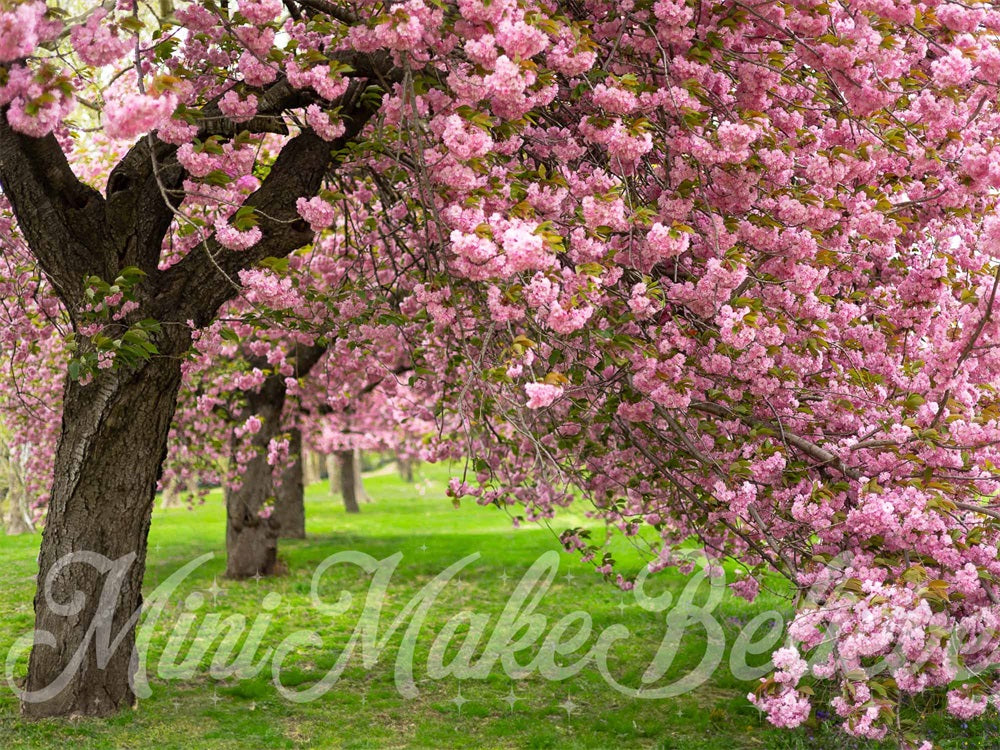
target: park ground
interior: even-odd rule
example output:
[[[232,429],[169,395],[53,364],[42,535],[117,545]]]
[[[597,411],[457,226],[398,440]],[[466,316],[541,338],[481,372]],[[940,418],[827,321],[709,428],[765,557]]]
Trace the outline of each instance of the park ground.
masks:
[[[536,673],[513,680],[499,663],[485,679],[433,678],[428,671],[428,653],[448,620],[462,610],[489,616],[485,642],[522,576],[540,556],[559,547],[555,531],[529,524],[515,529],[504,511],[468,504],[456,509],[445,495],[448,467],[424,467],[414,486],[383,470],[365,479],[373,502],[351,517],[322,482],[306,489],[308,539],[280,543],[284,574],[274,579],[224,581],[224,511],[218,491],[197,508],[157,509],[151,528],[146,597],[180,567],[209,552],[215,556],[195,568],[169,597],[153,633],[147,660],[152,695],[115,718],[28,722],[19,718],[16,698],[5,683],[0,690],[0,748],[149,748],[261,750],[267,748],[634,748],[719,750],[877,747],[850,740],[821,720],[791,732],[770,727],[745,697],[754,684],[736,679],[729,669],[729,651],[743,625],[758,614],[773,609],[788,617],[789,602],[766,591],[751,605],[728,594],[712,613],[725,635],[726,655],[707,680],[680,696],[656,700],[629,697],[611,688],[593,664],[569,679],[551,681]],[[270,660],[258,675],[211,676],[212,647],[189,678],[171,678],[162,655],[177,622],[192,621],[189,638],[177,641],[181,661],[208,614],[240,615],[264,629],[258,657],[300,630],[314,631],[325,640],[322,648],[300,642],[286,657],[280,680],[290,690],[306,690],[330,671],[359,621],[370,578],[350,564],[333,565],[324,573],[317,593],[329,603],[343,590],[355,593],[351,606],[340,614],[317,610],[309,593],[315,569],[332,554],[354,551],[381,559],[402,553],[388,587],[379,636],[418,591],[449,566],[476,552],[479,556],[441,591],[416,639],[413,668],[416,696],[406,698],[396,689],[395,668],[406,625],[396,630],[376,663],[366,667],[356,652],[337,682],[323,696],[306,703],[283,698],[273,682]],[[604,630],[618,623],[630,631],[609,653],[609,670],[620,683],[636,687],[664,638],[666,613],[647,611],[572,555],[560,554],[558,574],[536,610],[547,617],[545,633],[570,612],[585,611],[592,619],[594,633],[569,664],[588,650]],[[5,661],[16,640],[31,630],[38,536],[0,537],[0,660]],[[940,748],[1000,748],[996,714],[967,726],[932,718],[926,730]],[[705,629],[689,628],[666,674],[646,689],[673,683],[694,672],[706,651]],[[658,575],[648,588],[680,596],[691,578],[671,569]],[[621,542],[612,548],[625,569],[638,570],[642,562],[635,550]],[[552,529],[588,525],[586,518],[568,515],[558,518]],[[468,627],[460,627],[443,661],[448,664]],[[16,680],[25,671],[23,658],[6,667]],[[517,657],[524,664],[536,653],[530,649]],[[766,660],[766,655],[748,658],[752,665]]]

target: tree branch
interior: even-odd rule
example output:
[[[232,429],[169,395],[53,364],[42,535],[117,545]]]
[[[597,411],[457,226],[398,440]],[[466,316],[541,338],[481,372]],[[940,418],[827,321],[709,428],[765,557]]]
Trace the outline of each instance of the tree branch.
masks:
[[[177,145],[164,142],[154,134],[148,134],[139,140],[113,169],[109,177],[107,189],[108,213],[113,237],[123,242],[117,254],[118,268],[133,264],[142,269],[151,277],[156,276],[163,239],[170,226],[174,210],[184,198],[180,191],[186,173],[176,159]],[[218,106],[219,97],[203,107],[199,116],[198,138],[204,140],[214,135],[232,138],[239,132],[264,133],[288,133],[281,112],[306,104],[310,99],[308,92],[293,89],[286,79],[282,78],[259,93],[258,115],[247,123],[235,124],[222,113]]]
[[[343,159],[343,151],[361,132],[378,110],[378,104],[361,100],[362,86],[359,82],[350,88],[343,101],[344,134],[332,143],[326,142],[310,130],[297,134],[282,149],[260,188],[248,197],[244,204],[254,209],[263,238],[253,247],[239,253],[224,248],[213,237],[192,250],[185,258],[162,274],[160,292],[152,311],[157,320],[184,323],[190,319],[198,328],[207,325],[222,304],[234,298],[239,291],[237,281],[239,272],[249,268],[268,257],[283,257],[312,241],[315,234],[297,213],[296,203],[299,197],[310,198],[317,194],[330,169]]]
[[[358,23],[358,19],[355,15],[345,8],[327,0],[294,0],[299,5],[326,14],[343,23],[350,26]]]
[[[691,409],[742,422],[749,427],[764,427],[781,433],[787,443],[813,459],[830,466],[846,477],[857,480],[862,476],[860,471],[846,465],[844,461],[829,451],[814,443],[783,428],[779,428],[765,421],[737,414],[726,408],[715,404],[703,403],[696,403],[691,405]]]
[[[105,202],[99,192],[82,183],[73,172],[61,147],[53,134],[36,138],[14,131],[7,122],[5,107],[0,112],[0,187],[9,199],[24,237],[56,292],[73,314],[83,296],[83,277],[90,274],[100,274],[103,269],[104,254],[109,244],[109,233],[105,218]]]

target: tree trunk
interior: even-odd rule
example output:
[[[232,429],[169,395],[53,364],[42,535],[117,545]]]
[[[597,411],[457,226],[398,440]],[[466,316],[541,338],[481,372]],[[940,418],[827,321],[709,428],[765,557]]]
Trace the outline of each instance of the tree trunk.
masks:
[[[402,456],[397,456],[397,465],[400,477],[405,483],[414,483],[414,477],[413,460]]]
[[[337,451],[338,466],[338,472],[340,480],[340,488],[346,512],[351,513],[360,513],[360,508],[358,502],[355,455],[353,450],[348,449]]]
[[[275,488],[276,501],[274,514],[279,524],[279,537],[284,538],[305,538],[304,477],[303,469],[305,461],[302,449],[302,433],[297,427],[290,431],[290,444],[288,461],[282,473],[280,485]]]
[[[7,488],[7,511],[4,521],[6,535],[19,535],[35,531],[23,472],[15,455],[8,455]]]
[[[270,440],[279,433],[280,418],[284,402],[284,388],[280,388],[280,398],[270,391],[272,383],[268,380],[259,393],[248,394],[247,415],[253,414],[259,416],[263,423],[261,429],[250,440],[252,455],[241,477],[239,489],[226,488],[227,516],[227,565],[226,576],[235,579],[272,575],[275,571],[277,556],[278,521],[273,512],[269,515],[265,509],[267,501],[274,498],[271,467],[267,460],[267,448]],[[234,457],[239,447],[234,438],[233,452]]]
[[[9,535],[19,535],[36,531],[31,521],[31,514],[23,484],[19,483],[12,476],[7,495],[7,512],[4,519],[5,533]]]
[[[323,460],[320,454],[312,450],[302,449],[303,483],[305,487],[320,482],[323,477],[322,466]]]
[[[163,509],[173,508],[179,505],[179,495],[175,486],[171,483],[164,487],[161,493],[161,497],[160,508]]]
[[[239,290],[231,280],[267,257],[281,258],[311,242],[314,234],[296,212],[297,199],[313,197],[380,107],[371,97],[347,97],[341,114],[346,131],[330,144],[308,129],[287,139],[260,185],[244,202],[260,219],[261,242],[243,252],[228,252],[215,237],[205,241],[205,252],[192,252],[164,271],[158,270],[163,245],[187,174],[176,158],[177,147],[149,134],[138,141],[110,172],[105,196],[79,180],[54,134],[36,137],[14,131],[8,123],[7,104],[0,105],[0,188],[11,205],[27,245],[78,328],[87,299],[82,280],[93,274],[110,281],[127,266],[136,266],[146,277],[139,288],[140,308],[122,321],[124,325],[148,317],[162,324],[153,358],[136,367],[99,371],[85,387],[75,380],[67,382],[53,486],[39,560],[41,582],[35,600],[36,630],[22,710],[29,716],[108,715],[134,702],[129,678],[150,518],[181,377],[181,356],[190,346],[189,327],[204,328]],[[279,81],[261,98],[270,102],[254,120],[263,124],[280,118],[282,112],[301,106],[299,93],[281,94]],[[243,127],[226,120],[210,102],[197,123],[199,134],[239,132]],[[388,55],[363,76],[375,80],[402,81]],[[87,626],[99,611],[98,649],[91,642],[96,632]],[[246,124],[251,132],[276,132],[273,125]],[[122,636],[110,651],[104,641],[110,631]]]
[[[341,485],[339,465],[340,460],[338,453],[330,453],[325,456],[326,471],[329,484],[329,491],[331,495],[341,494]]]
[[[61,434],[55,460],[54,484],[41,544],[39,586],[35,599],[36,639],[31,655],[22,709],[26,716],[110,715],[135,703],[130,681],[137,614],[141,606],[148,531],[159,476],[181,376],[179,357],[159,356],[137,369],[100,372],[86,387],[71,379],[66,386]],[[101,646],[111,642],[108,654]]]
[[[278,509],[280,496],[276,497],[271,465],[267,461],[268,444],[281,432],[281,417],[286,401],[285,375],[276,373],[268,376],[258,391],[247,391],[243,419],[255,415],[261,419],[263,425],[250,441],[251,458],[241,478],[242,484],[238,490],[227,490],[227,577],[240,578],[272,575],[276,568],[280,518]],[[286,468],[285,479],[295,496],[296,512],[303,516],[297,525],[302,531],[295,536],[304,536],[304,510],[302,506],[302,471],[298,457],[301,452],[301,434],[297,429],[293,431],[289,459],[298,466]],[[296,346],[293,353],[297,376],[304,377],[326,352],[326,345],[313,345],[306,347]],[[239,446],[234,438],[232,453],[234,460]],[[250,362],[262,368],[267,365],[250,358]],[[268,500],[275,502],[269,513],[266,509]],[[296,471],[296,475],[288,475],[286,471]]]
[[[364,486],[363,479],[361,461],[361,453],[360,449],[354,449],[353,456],[353,472],[355,488],[355,495],[359,501],[367,503],[372,502],[372,498],[367,493]]]
[[[3,509],[1,521],[7,535],[19,535],[35,531],[32,515],[28,498],[21,458],[16,455],[17,451],[12,449],[6,439],[0,438],[0,509]]]
[[[180,506],[182,497],[188,496],[191,491],[191,486],[188,482],[179,479],[168,483],[161,493],[161,509],[165,509]]]

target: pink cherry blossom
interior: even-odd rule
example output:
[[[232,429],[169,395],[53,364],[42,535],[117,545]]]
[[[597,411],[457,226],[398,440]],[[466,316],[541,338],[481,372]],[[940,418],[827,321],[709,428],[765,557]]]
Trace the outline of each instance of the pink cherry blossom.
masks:
[[[527,383],[524,387],[525,391],[528,396],[528,400],[526,406],[531,409],[539,409],[544,408],[550,405],[558,398],[562,395],[564,389],[560,386],[556,386],[543,383]]]

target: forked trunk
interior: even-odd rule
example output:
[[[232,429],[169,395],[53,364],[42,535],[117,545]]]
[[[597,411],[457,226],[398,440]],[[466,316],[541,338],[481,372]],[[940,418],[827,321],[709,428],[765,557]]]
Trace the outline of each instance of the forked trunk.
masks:
[[[369,97],[344,97],[342,117],[346,130],[332,145],[307,128],[288,139],[246,204],[260,220],[261,241],[244,252],[231,253],[214,237],[164,271],[158,271],[163,243],[182,198],[186,172],[176,157],[177,147],[149,134],[139,139],[110,173],[105,196],[77,178],[58,139],[52,134],[36,137],[15,131],[8,122],[7,104],[0,105],[0,188],[13,209],[21,235],[76,324],[83,321],[88,300],[82,281],[93,274],[109,281],[131,266],[147,277],[138,290],[142,315],[163,324],[155,357],[137,368],[98,371],[88,385],[68,382],[48,515],[41,548],[35,639],[23,701],[28,716],[109,715],[134,701],[129,678],[150,518],[181,377],[181,356],[190,346],[189,327],[204,328],[239,290],[232,280],[264,259],[284,257],[313,240],[313,232],[295,211],[299,198],[312,198],[380,107]],[[228,533],[238,551],[251,546],[242,543],[241,534],[263,536],[256,498],[227,497],[232,510]],[[301,105],[297,97],[279,93],[280,81],[262,97],[261,126],[246,123],[250,132],[276,132],[268,122]],[[209,102],[196,126],[203,136],[222,123],[222,133],[241,131]],[[387,55],[364,78],[401,81]],[[235,571],[262,567],[248,554],[249,561],[236,554]]]
[[[32,717],[79,715],[106,716],[135,703],[130,683],[131,664],[146,556],[147,537],[156,489],[181,376],[179,357],[156,357],[139,369],[101,372],[86,387],[69,380],[65,393],[62,431],[55,460],[54,483],[41,545],[39,583],[35,599],[36,633],[22,705],[23,714]]]
[[[295,428],[290,431],[290,443],[288,459],[282,472],[280,485],[275,488],[276,501],[274,514],[279,524],[279,537],[284,538],[305,538],[305,519],[302,438],[300,429]]]
[[[340,489],[346,513],[360,513],[360,508],[358,502],[358,488],[355,467],[355,452],[350,449],[337,451],[338,467],[338,474],[340,481]]]

